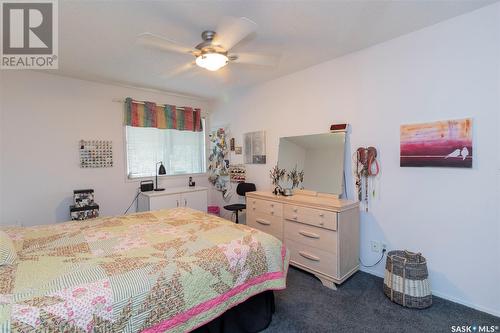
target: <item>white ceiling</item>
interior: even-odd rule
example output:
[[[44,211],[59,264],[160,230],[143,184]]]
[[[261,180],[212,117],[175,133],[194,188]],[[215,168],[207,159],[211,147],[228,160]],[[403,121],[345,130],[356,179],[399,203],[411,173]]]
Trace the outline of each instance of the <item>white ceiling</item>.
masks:
[[[497,0],[476,0],[432,1],[428,0],[372,1],[221,1],[79,1],[59,0],[59,74],[86,79],[131,85],[196,95],[204,97],[218,97],[230,90],[266,81],[370,46],[422,28],[492,3]],[[281,56],[279,65],[272,69],[231,63],[218,73],[197,69],[174,77],[169,74],[193,60],[190,56],[166,53],[136,44],[136,36],[143,32],[156,33],[185,44],[194,46],[201,41],[200,33],[204,30],[216,28],[219,19],[224,16],[248,17],[259,25],[257,32],[237,45],[233,50]]]

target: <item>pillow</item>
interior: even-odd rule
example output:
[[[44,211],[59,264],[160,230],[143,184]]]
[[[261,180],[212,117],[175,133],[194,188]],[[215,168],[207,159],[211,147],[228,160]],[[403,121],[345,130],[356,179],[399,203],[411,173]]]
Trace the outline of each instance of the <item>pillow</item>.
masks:
[[[10,238],[4,231],[0,230],[0,266],[5,265],[10,265],[14,264],[17,258],[17,255],[13,241]]]

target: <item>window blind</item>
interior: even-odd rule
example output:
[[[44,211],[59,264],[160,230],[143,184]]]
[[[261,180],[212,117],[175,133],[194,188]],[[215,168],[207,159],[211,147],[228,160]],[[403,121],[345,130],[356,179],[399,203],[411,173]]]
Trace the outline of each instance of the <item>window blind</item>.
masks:
[[[199,132],[186,131],[182,131],[171,129],[162,129],[147,127],[138,127],[126,126],[127,175],[129,179],[155,176],[156,172],[156,163],[162,161],[166,169],[167,175],[175,175],[199,173],[204,173],[206,170],[204,118],[202,121],[203,131]]]

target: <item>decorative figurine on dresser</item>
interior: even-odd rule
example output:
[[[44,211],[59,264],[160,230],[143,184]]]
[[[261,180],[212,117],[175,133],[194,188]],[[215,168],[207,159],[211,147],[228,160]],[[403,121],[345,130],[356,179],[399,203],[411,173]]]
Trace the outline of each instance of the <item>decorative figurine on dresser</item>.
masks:
[[[290,264],[310,272],[320,279],[324,286],[334,289],[359,269],[359,202],[339,198],[344,191],[344,175],[345,131],[338,132],[285,138],[280,138],[278,164],[273,171],[280,170],[279,175],[271,171],[272,184],[280,190],[274,193],[260,191],[247,193],[247,224],[283,240],[290,252]],[[284,178],[285,172],[293,176]]]
[[[74,203],[70,207],[70,214],[72,220],[84,220],[99,217],[99,206],[94,201],[94,189],[83,189],[81,190],[73,190],[73,199]]]

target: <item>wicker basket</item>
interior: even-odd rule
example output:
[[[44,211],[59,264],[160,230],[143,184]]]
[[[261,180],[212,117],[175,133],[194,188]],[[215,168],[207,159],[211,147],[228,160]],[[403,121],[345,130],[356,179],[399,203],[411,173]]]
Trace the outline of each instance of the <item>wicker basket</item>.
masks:
[[[384,283],[384,294],[396,303],[411,308],[426,308],[432,305],[432,297],[428,277],[428,272],[425,258],[419,253],[414,253],[406,251],[390,251],[387,256]]]

